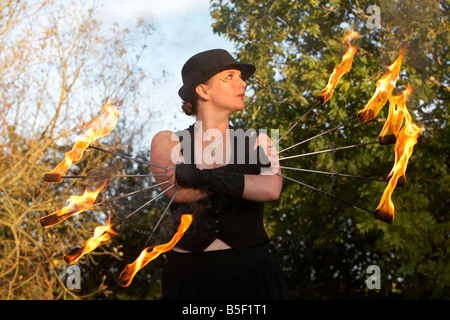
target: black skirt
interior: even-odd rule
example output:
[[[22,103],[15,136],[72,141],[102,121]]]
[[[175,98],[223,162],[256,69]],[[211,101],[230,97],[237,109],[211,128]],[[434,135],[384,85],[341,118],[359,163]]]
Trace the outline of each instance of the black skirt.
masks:
[[[249,300],[288,299],[288,293],[286,283],[279,266],[265,243],[240,252],[230,249],[204,252],[200,253],[179,253],[171,250],[169,259],[163,270],[162,277],[162,298],[166,300],[193,300],[197,299],[212,300],[226,299],[237,300]]]

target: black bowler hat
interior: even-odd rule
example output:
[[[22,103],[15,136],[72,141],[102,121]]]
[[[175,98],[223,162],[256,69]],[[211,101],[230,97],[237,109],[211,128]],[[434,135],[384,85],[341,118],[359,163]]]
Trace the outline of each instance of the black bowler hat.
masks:
[[[224,70],[236,68],[241,71],[242,79],[244,80],[251,76],[255,71],[256,67],[250,64],[240,63],[233,58],[226,50],[220,49],[214,49],[199,53],[190,58],[184,65],[181,72],[182,73],[183,85],[178,92],[179,96],[186,102],[190,99],[196,86],[204,82],[216,74]]]

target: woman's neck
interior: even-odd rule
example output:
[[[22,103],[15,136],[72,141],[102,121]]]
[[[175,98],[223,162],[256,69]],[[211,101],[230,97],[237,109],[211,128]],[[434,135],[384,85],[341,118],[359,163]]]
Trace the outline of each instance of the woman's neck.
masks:
[[[227,154],[227,145],[229,140],[227,136],[227,131],[229,128],[229,114],[217,112],[198,112],[196,122],[193,127],[200,133],[202,149],[200,158],[196,158],[196,164],[199,169],[214,168],[227,163],[229,158],[229,154]],[[208,149],[208,153],[204,151]]]
[[[229,114],[223,114],[211,113],[199,112],[196,118],[196,122],[201,122],[203,131],[206,131],[210,129],[217,129],[221,131],[222,133],[226,131],[229,127]]]

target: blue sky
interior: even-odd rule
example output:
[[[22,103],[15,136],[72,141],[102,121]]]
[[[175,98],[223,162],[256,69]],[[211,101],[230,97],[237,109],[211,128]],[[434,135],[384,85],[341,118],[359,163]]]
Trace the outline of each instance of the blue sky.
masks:
[[[183,129],[195,120],[183,114],[181,110],[181,101],[177,93],[182,84],[181,75],[181,69],[186,60],[196,53],[213,48],[223,48],[233,53],[233,45],[224,38],[214,34],[211,27],[212,21],[209,11],[210,4],[208,0],[130,0],[125,2],[120,0],[105,0],[100,11],[100,18],[106,28],[115,21],[122,27],[134,25],[138,18],[145,18],[152,22],[155,28],[152,35],[148,39],[148,48],[141,62],[145,66],[146,72],[153,79],[160,79],[164,70],[167,77],[155,84],[149,84],[141,87],[142,106],[150,109],[153,114],[161,113],[161,117],[156,116],[150,120],[152,134],[164,129],[175,130]]]

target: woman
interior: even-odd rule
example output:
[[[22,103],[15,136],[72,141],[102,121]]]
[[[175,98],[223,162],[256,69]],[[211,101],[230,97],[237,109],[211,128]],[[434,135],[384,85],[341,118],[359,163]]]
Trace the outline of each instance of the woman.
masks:
[[[179,188],[171,208],[175,231],[180,223],[180,215],[188,213],[193,214],[193,222],[182,238],[172,250],[168,262],[163,271],[162,284],[163,299],[287,299],[287,292],[284,280],[279,267],[268,249],[268,237],[263,225],[263,203],[278,199],[282,186],[282,178],[274,174],[275,170],[271,168],[276,162],[270,151],[271,139],[266,135],[229,126],[229,115],[244,108],[245,80],[255,72],[255,66],[248,64],[238,63],[226,50],[216,49],[196,54],[186,62],[182,70],[183,85],[179,91],[185,113],[196,117],[196,122],[186,130],[175,133],[168,131],[159,132],[153,139],[151,149],[151,162],[166,168],[151,167],[153,174],[165,173],[171,185],[176,184]],[[172,188],[165,193],[170,199],[174,196],[177,188]],[[165,178],[155,178],[161,183]]]

